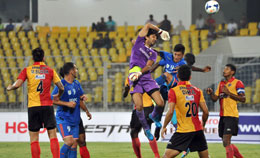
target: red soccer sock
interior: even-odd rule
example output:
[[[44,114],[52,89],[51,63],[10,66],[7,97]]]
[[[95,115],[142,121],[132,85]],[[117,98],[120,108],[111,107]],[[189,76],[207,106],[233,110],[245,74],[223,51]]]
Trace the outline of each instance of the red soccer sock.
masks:
[[[137,157],[137,158],[141,158],[142,157],[141,154],[141,147],[140,149],[141,146],[139,138],[133,138],[132,141],[132,146],[135,153]]]
[[[90,155],[88,150],[86,146],[82,146],[81,148],[80,146],[80,152],[81,158],[90,158]]]
[[[234,152],[234,156],[237,158],[243,158],[243,157],[240,153],[237,147],[233,144],[231,144],[232,147]]]
[[[160,158],[160,156],[158,150],[156,139],[154,137],[153,141],[149,141],[150,146],[156,158],[158,158],[156,157]]]
[[[233,145],[229,145],[225,147],[226,151],[226,158],[233,158],[234,154],[234,152],[232,146]]]
[[[35,142],[31,142],[31,152],[32,158],[40,158],[40,154],[41,150],[40,152],[40,146],[38,141],[33,141]]]
[[[60,158],[60,150],[59,143],[57,138],[53,138],[51,139],[50,140],[50,146],[53,157],[54,158]]]

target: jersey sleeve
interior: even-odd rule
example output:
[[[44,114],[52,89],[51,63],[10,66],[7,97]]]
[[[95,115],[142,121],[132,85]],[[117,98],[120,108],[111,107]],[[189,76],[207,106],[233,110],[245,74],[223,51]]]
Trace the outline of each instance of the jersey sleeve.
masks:
[[[136,40],[134,45],[138,45],[140,43],[145,41],[145,37],[142,37],[138,36]]]
[[[79,92],[79,96],[80,96],[84,95],[84,91],[80,83],[78,81],[79,89],[80,87]]]
[[[21,72],[17,78],[18,79],[20,79],[24,81],[27,79],[27,69],[25,67]]]
[[[53,95],[57,94],[58,92],[58,87],[56,85],[51,94],[51,98],[53,101]]]
[[[53,82],[56,83],[61,81],[58,75],[54,69],[53,71]]]
[[[176,103],[176,95],[174,90],[172,89],[170,89],[168,95],[168,102],[171,103]]]
[[[219,83],[215,93],[216,96],[219,96],[219,93],[220,83]]]
[[[162,58],[159,62],[159,65],[162,66],[166,65],[166,61],[163,59]]]
[[[237,94],[240,94],[245,93],[244,86],[243,82],[239,80],[236,84],[236,88]]]
[[[202,91],[200,89],[200,101],[198,102],[205,102],[204,96]]]
[[[158,53],[153,50],[152,50],[150,51],[151,55],[148,60],[152,60],[152,61],[156,62],[157,54]]]

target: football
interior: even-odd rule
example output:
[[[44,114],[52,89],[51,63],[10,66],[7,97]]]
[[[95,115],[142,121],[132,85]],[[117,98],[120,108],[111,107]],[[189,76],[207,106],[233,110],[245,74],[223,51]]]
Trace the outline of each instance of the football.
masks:
[[[205,5],[205,11],[209,14],[213,14],[218,12],[220,8],[220,6],[218,2],[214,0],[212,0],[208,1]]]

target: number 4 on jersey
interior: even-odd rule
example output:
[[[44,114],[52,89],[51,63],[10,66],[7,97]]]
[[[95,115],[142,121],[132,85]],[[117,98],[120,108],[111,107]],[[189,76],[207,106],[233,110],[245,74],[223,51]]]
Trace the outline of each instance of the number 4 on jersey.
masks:
[[[37,87],[37,92],[40,92],[40,95],[43,91],[43,81],[41,80]]]

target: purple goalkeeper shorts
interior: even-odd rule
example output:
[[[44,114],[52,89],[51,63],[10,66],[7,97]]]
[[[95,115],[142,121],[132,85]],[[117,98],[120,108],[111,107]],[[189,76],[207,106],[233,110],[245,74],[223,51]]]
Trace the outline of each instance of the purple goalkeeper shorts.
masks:
[[[159,87],[156,81],[151,78],[151,74],[144,74],[146,75],[142,75],[137,81],[133,82],[130,80],[129,79],[130,85],[130,94],[139,93],[143,93],[147,92],[147,93],[151,91],[151,90],[158,89],[159,89]]]

